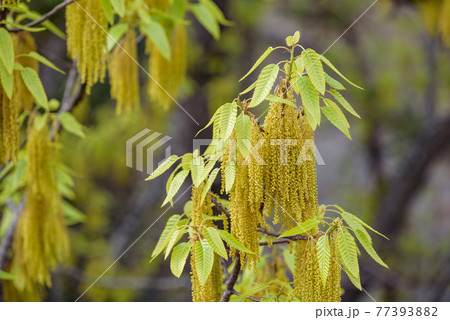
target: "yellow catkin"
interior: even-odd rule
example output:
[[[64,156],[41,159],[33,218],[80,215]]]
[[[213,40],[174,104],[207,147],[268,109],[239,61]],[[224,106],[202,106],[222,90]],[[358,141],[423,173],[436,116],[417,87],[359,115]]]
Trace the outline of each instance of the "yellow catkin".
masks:
[[[86,84],[86,90],[89,95],[92,86],[99,81],[103,82],[106,71],[107,52],[106,47],[108,23],[107,18],[102,5],[101,0],[78,0],[77,3],[70,4],[66,9],[67,50],[70,58],[77,61],[79,71],[81,76],[82,82]]]
[[[18,118],[19,114],[17,96],[14,92],[10,100],[2,88],[0,90],[0,106],[1,110],[0,114],[1,122],[1,140],[2,160],[4,164],[10,160],[17,161],[18,141],[19,128],[18,125]]]
[[[443,42],[448,46],[450,46],[450,0],[444,0],[442,6],[439,18],[439,24],[438,26],[439,30],[442,35]]]
[[[17,275],[16,287],[21,291],[27,291],[36,286],[51,286],[50,272],[67,257],[68,247],[67,231],[64,221],[62,207],[62,199],[57,186],[57,179],[58,157],[56,146],[50,139],[50,135],[47,126],[39,130],[33,123],[28,130],[27,155],[27,166],[26,173],[27,185],[25,195],[25,206],[18,223],[13,244],[14,253],[12,267]]]
[[[333,302],[341,302],[341,267],[339,257],[337,235],[334,231],[330,236],[329,240],[330,248],[330,256],[331,254],[329,271],[325,287],[323,288],[324,292],[324,301]]]
[[[172,32],[171,39],[171,58],[169,62],[149,40],[147,43],[147,50],[150,54],[149,63],[149,73],[151,76],[148,87],[148,93],[151,100],[165,109],[168,109],[178,95],[179,87],[184,81],[186,72],[186,29],[184,25],[176,25]]]
[[[214,253],[214,263],[212,271],[204,285],[201,284],[198,278],[195,263],[195,258],[197,254],[195,243],[200,240],[200,235],[198,231],[197,232],[193,232],[191,240],[192,244],[191,255],[191,271],[192,293],[192,300],[195,302],[210,302],[219,301],[221,296],[222,277],[220,260],[217,254]],[[201,225],[207,227],[212,226],[212,222],[203,220],[203,214],[212,215],[212,208],[211,195],[207,195],[206,198],[202,204],[200,204],[204,183],[198,187],[192,187],[192,201],[193,205],[192,210],[192,223],[197,229]]]
[[[121,46],[116,46],[113,51],[110,62],[109,69],[111,88],[111,96],[117,100],[116,112],[119,114],[123,112],[129,113],[133,110],[139,108],[139,86],[137,58],[136,32],[132,29],[129,28],[124,38],[121,42]]]

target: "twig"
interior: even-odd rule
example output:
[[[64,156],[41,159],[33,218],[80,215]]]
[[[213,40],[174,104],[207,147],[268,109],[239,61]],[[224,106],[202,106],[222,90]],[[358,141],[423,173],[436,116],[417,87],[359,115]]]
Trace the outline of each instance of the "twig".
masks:
[[[231,215],[227,209],[225,207],[219,200],[219,197],[215,194],[213,192],[209,192],[211,196],[212,201],[217,208],[221,211],[228,217],[232,216]]]
[[[288,243],[292,241],[303,240],[307,240],[311,238],[317,238],[325,234],[323,232],[319,232],[319,233],[312,235],[305,236],[299,235],[290,236],[279,239],[272,241],[272,244],[281,244]],[[275,237],[280,237],[281,233],[278,233],[270,231],[260,226],[258,229],[259,232]],[[266,241],[264,242],[260,242],[259,245],[262,246],[267,245],[270,243]]]
[[[241,270],[241,265],[240,256],[238,252],[236,252],[235,260],[236,258],[236,260],[234,268],[231,274],[227,277],[226,284],[226,289],[225,289],[221,298],[220,302],[229,302],[231,294],[232,295],[233,294],[234,286],[237,280]]]
[[[33,27],[43,22],[51,17],[70,4],[76,1],[74,0],[66,0],[57,5],[51,10],[45,14],[41,16],[42,17],[29,23],[24,26],[27,27]],[[14,28],[7,30],[10,32],[16,32],[23,31],[23,29],[21,28]]]

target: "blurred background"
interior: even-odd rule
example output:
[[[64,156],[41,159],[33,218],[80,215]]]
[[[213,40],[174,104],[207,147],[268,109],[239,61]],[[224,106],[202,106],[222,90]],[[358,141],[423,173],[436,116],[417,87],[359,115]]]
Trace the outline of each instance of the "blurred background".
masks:
[[[173,137],[169,143],[175,155],[192,151],[192,139],[219,106],[233,98],[255,80],[257,73],[238,84],[238,80],[268,46],[283,45],[285,37],[300,29],[302,45],[323,53],[351,80],[364,87],[365,91],[349,88],[345,95],[363,119],[351,119],[352,142],[326,121],[316,132],[316,143],[326,165],[318,167],[319,203],[338,204],[367,221],[391,240],[376,239],[375,247],[391,269],[381,269],[366,254],[361,257],[361,279],[363,288],[378,301],[450,301],[450,50],[443,37],[433,26],[433,17],[426,5],[434,1],[347,0],[214,0],[233,24],[222,28],[221,38],[217,42],[193,18],[189,28],[188,75],[178,101],[200,124],[199,126],[176,105],[167,112],[149,102],[146,93],[148,76],[141,72],[142,101],[141,110],[128,116],[116,116],[107,84],[94,86],[91,96],[83,99],[73,114],[88,128],[85,140],[64,133],[62,143],[72,147],[63,149],[63,161],[73,172],[75,180],[72,202],[75,219],[70,227],[71,247],[71,262],[56,270],[47,299],[51,301],[74,301],[120,256],[122,257],[82,296],[82,301],[190,301],[190,277],[188,269],[178,280],[171,274],[168,261],[161,257],[148,264],[150,255],[169,215],[181,212],[189,191],[168,211],[160,206],[165,195],[166,174],[151,182],[144,181],[147,175],[125,165],[125,141],[145,128]],[[36,36],[40,52],[62,69],[69,70],[70,64],[66,57],[64,41],[47,32]],[[61,97],[65,78],[43,66],[41,76],[49,97]],[[368,295],[355,289],[345,278],[343,301],[371,301]],[[46,12],[59,2],[47,0],[29,4],[35,11]],[[51,20],[64,29],[64,15],[60,13]],[[198,136],[206,139],[211,134],[207,129]],[[144,58],[145,45],[141,43],[139,50]],[[268,107],[264,105],[254,112],[261,113]],[[278,61],[282,56],[274,55],[271,59]],[[446,21],[450,25],[450,12]]]

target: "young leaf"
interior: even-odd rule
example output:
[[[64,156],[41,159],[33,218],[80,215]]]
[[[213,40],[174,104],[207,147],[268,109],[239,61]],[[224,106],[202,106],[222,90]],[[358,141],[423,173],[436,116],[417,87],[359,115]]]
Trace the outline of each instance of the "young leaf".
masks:
[[[0,41],[1,45],[0,56],[0,60],[2,61],[5,68],[7,72],[11,74],[13,70],[14,64],[14,51],[13,42],[11,37],[8,31],[4,28],[0,28]]]
[[[297,107],[295,103],[293,101],[279,97],[275,96],[276,95],[269,94],[266,98],[266,100],[274,102],[276,102],[284,104],[289,105],[295,108]]]
[[[198,279],[201,285],[205,284],[212,270],[214,262],[214,252],[213,250],[206,240],[202,239],[204,240],[196,241],[195,248],[195,262]]]
[[[248,146],[247,142],[251,142],[251,131],[252,129],[251,120],[249,116],[244,114],[240,114],[242,115],[239,115],[236,121],[236,132],[237,146],[242,155],[243,155],[246,159],[249,154]]]
[[[164,57],[167,61],[171,59],[171,53],[170,44],[166,33],[163,27],[156,21],[153,20],[149,23],[141,24],[141,28],[142,32],[148,36],[156,47]]]
[[[264,53],[260,56],[251,68],[239,81],[239,82],[246,78],[249,75],[268,57],[275,49],[271,47],[268,47]]]
[[[307,76],[303,76],[298,78],[297,82],[302,101],[302,103],[306,113],[311,115],[315,122],[319,125],[321,120],[320,112],[319,97],[319,93],[313,85],[309,77]],[[316,128],[310,123],[314,130]]]
[[[250,103],[248,107],[251,108],[255,107],[265,100],[273,86],[277,77],[279,70],[279,66],[275,64],[270,64],[263,68],[256,82],[256,85],[254,93]]]
[[[328,85],[337,90],[346,90],[344,86],[338,81],[336,80],[326,73],[325,74],[325,80]]]
[[[184,242],[179,244],[173,249],[171,257],[170,267],[172,272],[175,276],[179,278],[181,275],[183,271],[188,256],[192,246],[193,245],[189,242]]]
[[[354,116],[360,119],[362,118],[359,115],[353,108],[345,98],[337,91],[333,89],[331,89],[330,92],[333,96],[342,106],[345,109]]]
[[[355,242],[353,237],[348,231],[344,230],[338,233],[338,247],[342,263],[352,276],[354,276],[358,283],[360,282],[359,279],[360,278],[359,273],[359,267],[357,255],[357,250]]]
[[[236,171],[236,163],[235,165],[234,161],[231,161],[226,165],[225,170],[225,192],[228,193],[229,193],[231,189],[234,184]]]
[[[58,118],[62,127],[67,131],[81,138],[84,138],[85,136],[82,125],[81,125],[71,113],[67,112],[64,112],[60,114],[59,113]]]
[[[185,180],[189,173],[189,171],[187,170],[183,170],[177,174],[173,179],[171,183],[166,197],[161,207],[168,203],[170,201],[171,201],[178,191]]]
[[[207,178],[211,171],[214,167],[216,163],[216,160],[209,160],[202,171],[201,174],[198,179],[202,182]]]
[[[234,23],[226,19],[224,15],[218,6],[211,0],[200,0],[210,11],[214,16],[219,23],[223,25],[230,26]]]
[[[13,98],[12,97],[14,82],[14,73],[9,73],[6,69],[3,63],[4,62],[0,60],[0,83],[9,99]]]
[[[201,132],[206,129],[212,124],[216,121],[216,119],[221,117],[220,114],[223,107],[223,105],[220,107],[219,107],[211,118],[207,125],[197,132],[196,136]]]
[[[35,98],[37,103],[47,109],[48,109],[48,99],[38,74],[35,70],[29,67],[27,67],[21,70],[21,75],[24,82],[26,86],[30,92]]]
[[[343,211],[342,213],[341,211],[341,216],[342,216],[344,220],[349,226],[353,231],[358,230],[359,230],[364,233],[366,238],[372,243],[372,240],[370,235],[359,221],[354,218],[356,217],[347,212]]]
[[[164,229],[153,251],[151,256],[152,260],[162,252],[166,247],[169,242],[172,235],[177,225],[180,220],[181,216],[176,214],[177,215],[172,215],[168,220]]]
[[[239,95],[243,95],[249,92],[255,88],[256,86],[256,81],[252,83],[248,88],[243,91],[239,93]]]
[[[301,76],[303,74],[305,67],[303,60],[301,56],[300,56],[295,59],[294,64],[295,69],[293,70],[297,71],[297,74],[295,75]]]
[[[315,227],[320,223],[320,221],[316,219],[312,219],[304,221],[302,223],[297,226],[293,228],[288,230],[279,236],[278,238],[293,236],[306,233]]]
[[[115,25],[114,25],[108,30],[107,45],[107,50],[110,52],[121,39],[129,27],[129,23],[119,23]]]
[[[201,202],[199,203],[203,203],[204,199],[205,199],[207,194],[211,188],[212,185],[219,171],[219,168],[215,168],[211,173],[206,183],[203,191],[202,194]]]
[[[302,52],[301,56],[303,60],[306,70],[310,78],[312,83],[319,93],[324,94],[325,92],[325,75],[320,57],[321,56],[311,49],[307,49]]]
[[[300,31],[296,31],[294,34],[293,39],[293,44],[297,44],[299,42],[300,38]]]
[[[248,249],[235,238],[234,236],[227,232],[223,230],[218,230],[218,232],[223,240],[229,244],[230,246],[235,248],[242,252],[244,252],[254,254],[253,252]]]
[[[217,40],[220,38],[220,28],[215,16],[213,12],[211,12],[210,8],[202,3],[197,3],[195,4],[191,4],[191,9],[196,18],[211,35]]]
[[[146,181],[151,180],[159,176],[169,169],[179,158],[177,155],[172,155],[169,157],[162,163],[151,173],[149,177],[145,179]]]
[[[1,270],[0,271],[0,279],[3,280],[13,280],[15,278],[14,275],[11,274],[5,271]]]
[[[203,170],[205,166],[203,157],[201,156],[193,157],[193,158],[191,162],[191,174],[194,186],[198,187],[203,181],[204,177],[201,180]]]
[[[357,276],[353,275],[348,269],[345,265],[342,265],[343,268],[348,277],[355,287],[361,291],[362,289],[360,281],[359,275]]]
[[[63,74],[65,74],[65,72],[57,67],[51,62],[46,58],[39,54],[39,53],[32,51],[27,54],[28,56],[33,58],[43,64]]]
[[[222,239],[216,228],[212,227],[209,227],[202,230],[204,230],[205,239],[206,238],[209,244],[217,254],[225,259],[229,259]]]
[[[103,9],[108,20],[108,21],[111,25],[114,24],[114,13],[110,0],[101,0],[103,8]]]
[[[353,86],[359,89],[364,90],[363,88],[355,84],[349,80],[339,71],[337,69],[329,60],[322,55],[320,55],[320,59],[329,67],[336,73],[346,81]]]
[[[353,219],[354,219],[364,226],[364,227],[381,236],[388,240],[389,240],[389,238],[382,234],[360,219],[356,216],[352,214],[351,214]]]
[[[328,236],[326,235],[322,235],[324,236],[319,237],[316,247],[319,266],[319,269],[323,285],[325,285],[327,280],[328,274],[331,258],[330,251],[330,247],[328,241]]]
[[[378,263],[384,267],[389,269],[389,268],[383,260],[382,260],[374,249],[371,242],[363,231],[359,229],[355,230],[354,231],[354,232],[358,240],[364,248],[369,255]]]
[[[233,131],[236,121],[237,109],[237,105],[234,101],[233,103],[229,103],[224,105],[221,111],[220,116],[220,138],[224,141],[226,141],[231,135]]]
[[[110,0],[111,4],[113,8],[120,17],[124,16],[125,12],[125,0]]]
[[[172,249],[174,246],[179,240],[187,231],[186,229],[178,229],[173,232],[166,248],[165,255],[164,259],[166,260],[172,250]]]
[[[324,100],[326,104],[322,109],[323,114],[324,114],[329,121],[341,131],[351,140],[351,137],[348,128],[348,123],[345,118],[345,120],[344,121],[345,116],[339,108],[333,101],[326,99],[324,99]]]

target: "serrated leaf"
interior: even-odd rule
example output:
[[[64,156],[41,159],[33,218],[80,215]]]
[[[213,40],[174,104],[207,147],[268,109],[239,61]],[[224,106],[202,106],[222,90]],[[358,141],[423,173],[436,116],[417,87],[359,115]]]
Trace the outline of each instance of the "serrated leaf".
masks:
[[[166,248],[165,255],[164,259],[168,259],[167,258],[171,252],[174,246],[179,240],[187,231],[186,229],[178,229],[173,232]]]
[[[279,66],[275,64],[270,64],[263,68],[256,82],[255,90],[252,98],[248,108],[252,108],[257,106],[266,99],[272,88],[276,80],[279,70]]]
[[[169,169],[179,158],[177,155],[172,155],[169,157],[162,163],[150,174],[148,178],[145,179],[145,181],[151,180],[159,176]]]
[[[122,17],[125,13],[125,0],[110,0],[112,6],[115,11],[118,15]]]
[[[327,280],[328,274],[331,258],[330,252],[330,248],[327,235],[324,235],[320,237],[319,238],[316,245],[316,247],[320,274],[323,285],[325,285]]]
[[[293,101],[279,97],[275,96],[276,95],[269,94],[266,98],[266,100],[270,101],[284,104],[289,105],[295,108],[297,107],[295,103]]]
[[[301,56],[300,56],[296,58],[294,62],[295,69],[298,73],[296,74],[300,76],[303,74],[305,67],[304,62]]]
[[[346,89],[340,82],[336,80],[326,73],[325,74],[325,80],[328,85],[337,90],[346,90]]]
[[[341,131],[351,140],[351,137],[348,129],[349,127],[347,120],[346,121],[345,116],[340,109],[333,101],[324,98],[325,106],[321,108],[323,113],[329,121]]]
[[[83,130],[83,127],[70,112],[64,112],[60,114],[59,113],[58,118],[62,127],[67,131],[81,138],[85,138],[85,134]]]
[[[246,78],[249,75],[268,57],[275,49],[271,47],[268,47],[264,53],[260,56],[251,68],[239,81],[239,82]],[[241,94],[243,94],[242,92]]]
[[[319,98],[319,94],[317,90],[313,85],[309,77],[307,76],[303,76],[298,78],[297,82],[302,101],[303,106],[307,115],[309,114],[314,120],[317,125],[320,125],[321,118],[320,111]],[[316,128],[310,123],[314,130]]]
[[[336,73],[346,81],[353,86],[359,89],[364,90],[363,88],[355,84],[348,79],[338,70],[337,69],[329,60],[322,55],[320,55],[320,59],[329,67]]]
[[[325,92],[325,75],[320,57],[321,56],[311,49],[307,49],[302,52],[301,56],[305,66],[305,68],[310,78],[312,83],[319,93],[324,94]]]
[[[249,253],[254,254],[253,252],[248,249],[234,237],[234,236],[227,232],[223,230],[218,230],[218,232],[223,240],[228,243],[231,247],[238,249],[239,251]]]
[[[110,28],[108,31],[107,44],[107,50],[110,51],[114,48],[117,43],[119,43],[119,42],[126,32],[129,27],[129,23],[118,23]]]
[[[211,171],[214,167],[216,163],[216,160],[209,160],[202,171],[201,176],[200,174],[199,179],[200,183],[204,181],[207,178]]]
[[[172,235],[177,225],[181,218],[181,216],[176,214],[177,215],[172,215],[168,220],[164,229],[153,251],[151,256],[152,260],[162,252],[166,247],[169,242]]]
[[[355,287],[361,291],[362,289],[359,276],[357,277],[353,275],[353,274],[349,272],[348,268],[344,265],[342,265],[343,268],[348,277]]]
[[[10,74],[12,73],[14,65],[14,51],[13,42],[11,37],[8,31],[4,28],[0,28],[0,42],[1,44],[0,57],[7,72]]]
[[[195,248],[195,262],[198,279],[202,287],[206,282],[212,270],[214,263],[214,252],[213,250],[206,240],[202,239],[204,240],[196,241]]]
[[[220,28],[215,16],[213,12],[206,6],[202,3],[197,3],[195,4],[191,4],[191,9],[193,13],[196,18],[205,29],[217,40],[220,38]]]
[[[205,178],[201,179],[202,175],[202,173],[205,167],[204,160],[202,156],[193,157],[193,158],[191,162],[191,173],[194,186],[198,187],[203,181],[204,179]]]
[[[31,52],[30,52],[26,55],[28,56],[51,68],[63,74],[65,74],[65,72],[56,66],[46,58],[39,54],[39,53],[33,51]]]
[[[47,109],[48,109],[48,99],[39,76],[35,70],[31,68],[27,67],[21,70],[21,75],[24,82],[26,86],[30,92],[35,98],[37,103]]]
[[[333,96],[342,106],[345,109],[354,116],[360,119],[362,118],[359,115],[353,108],[345,98],[337,91],[333,89],[332,89],[329,91]]]
[[[379,256],[373,247],[371,242],[370,239],[368,239],[366,235],[361,229],[356,229],[358,230],[354,230],[354,232],[358,240],[364,248],[369,255],[378,263],[384,267],[389,269],[389,268],[386,264]]]
[[[6,69],[3,63],[4,62],[0,60],[0,83],[9,99],[13,98],[12,97],[14,85],[14,73],[9,73]]]
[[[219,107],[211,118],[207,125],[197,132],[196,136],[204,130],[208,128],[209,126],[215,122],[218,117],[220,120],[220,116],[221,110],[223,106],[222,106],[220,107]]]
[[[278,238],[293,236],[306,233],[318,225],[321,222],[317,219],[309,219],[311,220],[306,220],[297,226],[293,228],[288,230],[280,235]]]
[[[166,60],[171,60],[171,52],[170,43],[165,30],[161,25],[161,24],[153,20],[149,23],[145,24],[141,24],[141,29],[143,33],[147,35]]]
[[[372,242],[371,236],[370,235],[359,221],[355,219],[355,216],[347,212],[343,211],[342,213],[341,211],[341,216],[342,216],[344,220],[352,230],[353,231],[357,230],[361,230],[365,235],[367,239],[371,242]]]
[[[237,146],[242,155],[243,155],[244,159],[248,157],[249,155],[250,150],[248,149],[249,145],[249,143],[251,140],[251,135],[252,125],[251,120],[249,116],[244,114],[240,114],[242,115],[239,115],[236,121],[236,132]]]
[[[216,228],[212,227],[209,227],[204,229],[203,228],[205,237],[211,247],[217,254],[225,259],[228,259],[227,251],[226,250],[221,237]]]
[[[161,207],[168,203],[170,201],[171,201],[178,191],[182,185],[189,173],[189,171],[187,170],[183,170],[177,174],[173,179],[169,187],[169,189],[166,197]]]
[[[379,235],[385,238],[385,239],[389,240],[389,238],[379,232],[366,223],[364,221],[360,219],[356,216],[352,214],[353,219],[355,219],[356,220],[366,228]]]
[[[234,184],[236,172],[236,164],[232,161],[231,161],[226,165],[225,170],[225,192],[228,193],[229,193],[231,189]]]
[[[202,191],[202,196],[200,204],[202,204],[213,183],[219,171],[219,168],[217,168],[213,170],[209,176],[204,188],[203,193]]]
[[[183,271],[188,256],[192,246],[193,245],[189,242],[184,242],[179,244],[173,249],[171,257],[170,267],[172,272],[175,276],[179,278],[181,275]]]
[[[248,87],[243,91],[239,93],[239,95],[243,95],[249,92],[255,88],[256,86],[256,81],[254,82]]]
[[[235,126],[237,113],[237,105],[234,101],[233,103],[229,103],[224,105],[220,113],[220,138],[224,141],[226,141],[231,135]]]
[[[356,279],[360,282],[359,267],[357,255],[357,250],[355,241],[352,235],[348,231],[344,230],[344,231],[338,233],[338,247],[342,263],[351,275]]]

